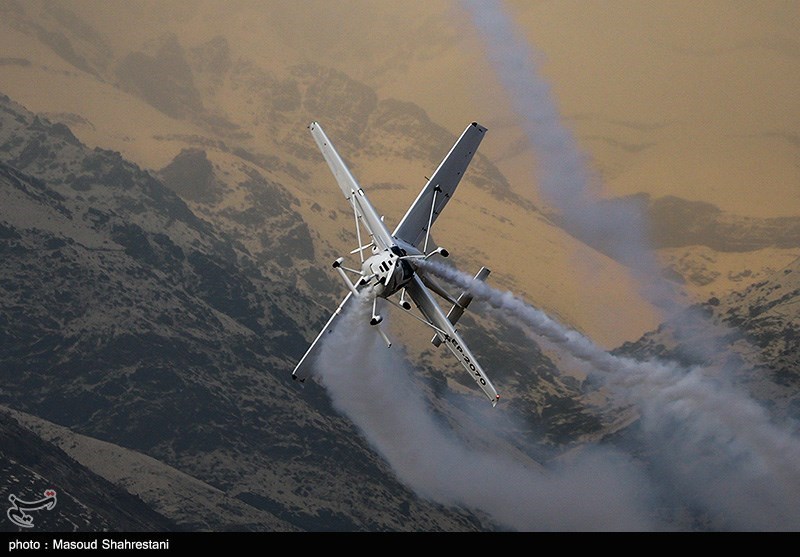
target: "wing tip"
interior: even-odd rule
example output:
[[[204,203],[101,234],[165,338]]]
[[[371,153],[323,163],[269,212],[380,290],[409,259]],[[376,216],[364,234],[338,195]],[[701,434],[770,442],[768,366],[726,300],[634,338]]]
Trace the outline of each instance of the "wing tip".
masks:
[[[487,128],[475,121],[473,121],[470,125],[473,127],[477,128],[480,133],[483,133],[487,131]]]

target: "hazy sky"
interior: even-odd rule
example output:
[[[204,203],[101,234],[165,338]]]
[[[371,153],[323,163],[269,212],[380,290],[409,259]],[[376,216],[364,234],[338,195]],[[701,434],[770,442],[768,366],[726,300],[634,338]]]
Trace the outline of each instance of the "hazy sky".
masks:
[[[642,191],[710,201],[728,210],[754,215],[800,215],[800,165],[796,163],[800,146],[800,115],[796,109],[796,91],[800,90],[800,13],[795,2],[775,0],[752,1],[712,0],[703,2],[614,0],[605,2],[557,1],[503,3],[539,54],[539,64],[557,102],[556,106],[600,177],[599,187],[609,195]],[[485,49],[471,25],[465,3],[442,0],[405,3],[368,0],[276,2],[200,0],[109,2],[86,0],[54,4],[34,1],[24,3],[27,14],[45,28],[62,30],[56,14],[71,10],[92,25],[116,59],[145,47],[166,32],[174,33],[188,50],[220,34],[228,39],[234,59],[244,56],[279,74],[290,64],[309,61],[336,67],[374,87],[380,95],[415,102],[446,128],[461,129],[465,121],[481,120],[495,136],[482,150],[496,159],[515,185],[535,163],[530,150],[518,151],[524,136],[485,55]],[[24,57],[53,68],[58,66],[36,38],[37,30],[9,21],[12,26],[0,39],[0,48],[6,57]],[[2,66],[5,89],[47,104],[42,97],[63,89],[52,72],[35,76],[42,91],[32,92],[29,84],[15,83],[35,73]],[[78,55],[92,56],[84,37],[74,29],[69,36]],[[85,93],[97,97],[90,86]]]

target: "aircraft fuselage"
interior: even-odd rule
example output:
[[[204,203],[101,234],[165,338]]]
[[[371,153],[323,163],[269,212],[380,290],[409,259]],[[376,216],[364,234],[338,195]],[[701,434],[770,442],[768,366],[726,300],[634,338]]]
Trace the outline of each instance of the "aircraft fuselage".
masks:
[[[381,250],[374,250],[373,254],[362,263],[362,275],[361,284],[366,285],[373,285],[376,295],[387,298],[394,294],[409,283],[415,274],[415,266],[408,260],[401,259],[402,256],[411,255],[405,250],[396,245],[390,248]],[[412,252],[418,252],[418,250],[412,248]]]

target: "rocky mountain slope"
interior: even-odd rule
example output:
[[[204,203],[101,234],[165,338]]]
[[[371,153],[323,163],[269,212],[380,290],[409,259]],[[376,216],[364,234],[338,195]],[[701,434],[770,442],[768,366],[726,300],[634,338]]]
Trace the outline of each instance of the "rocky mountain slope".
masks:
[[[156,531],[226,531],[230,530],[297,531],[292,524],[227,494],[221,490],[167,465],[156,459],[118,445],[76,433],[70,429],[28,414],[6,409],[4,414],[26,428],[30,437],[40,444],[57,447],[75,461],[74,466],[81,465],[102,479],[104,492],[112,496],[120,497],[122,502],[134,495],[138,504],[151,514],[154,510],[164,516],[170,516],[172,520],[165,519],[149,528]],[[114,531],[125,530],[141,530],[146,527],[111,518],[103,526],[90,522],[81,525],[80,531],[96,531],[102,528]],[[54,484],[75,488],[73,483],[66,482],[64,478],[81,479],[81,475],[71,470],[56,477],[50,470],[44,469],[39,474]],[[30,454],[20,459],[23,463],[35,460]],[[62,512],[68,520],[72,514],[68,509]],[[85,506],[92,511],[96,505],[92,503]],[[49,525],[43,523],[43,529],[50,530]]]
[[[488,96],[496,87],[472,37],[458,30],[466,12],[442,2],[419,7],[400,33],[389,23],[403,16],[404,7],[374,6],[367,10],[311,2],[298,7],[243,2],[236,6],[200,1],[157,6],[134,2],[108,10],[93,2],[61,3],[1,1],[4,92],[53,120],[68,125],[85,144],[114,150],[146,169],[166,169],[183,152],[204,151],[219,191],[210,199],[179,190],[192,209],[234,230],[261,263],[260,228],[265,207],[241,185],[251,179],[239,168],[242,158],[258,167],[265,181],[281,183],[289,192],[294,209],[306,220],[316,252],[312,263],[292,262],[323,296],[332,288],[313,267],[354,247],[341,199],[304,128],[312,120],[320,120],[391,223],[397,221],[464,124],[476,118],[490,125],[491,141],[484,142],[457,201],[437,228],[445,245],[458,238],[475,251],[464,264],[503,269],[504,285],[610,348],[654,328],[663,317],[638,290],[626,267],[596,251],[602,238],[571,237],[540,212],[526,148],[500,102],[478,103],[468,76],[480,75]],[[605,98],[604,108],[584,109],[571,92],[585,89],[559,86],[567,118],[612,193],[646,193],[654,200],[652,215],[657,218],[663,268],[690,302],[742,287],[800,255],[792,236],[777,245],[767,238],[778,225],[762,203],[741,208],[725,186],[697,165],[704,158],[673,150],[683,148],[707,154],[714,146],[695,136],[690,147],[682,130],[704,120],[694,116],[691,97],[679,108],[680,122],[656,122],[639,106],[651,97],[636,99],[634,114],[623,115],[608,96],[582,98],[583,103]],[[560,80],[569,76],[563,52],[540,22],[563,18],[570,8],[513,7],[522,24],[539,30],[535,41],[553,52],[550,76]],[[693,202],[713,204],[724,212],[694,211],[692,231],[715,224],[717,241],[700,250],[685,234],[682,216]],[[749,141],[759,153],[780,139],[791,149],[791,135],[778,130],[777,116],[771,113],[765,127],[736,142],[736,153]],[[775,180],[758,180],[771,208],[776,205],[771,189],[780,188],[785,147],[767,170],[775,170]],[[677,14],[660,14],[665,41],[680,31]],[[727,12],[735,35],[747,9]],[[340,19],[351,32],[345,36],[330,31],[328,22]],[[587,25],[584,15],[569,18],[571,31]],[[517,265],[519,255],[538,258],[542,265]],[[779,215],[797,226],[788,201]],[[733,132],[715,125],[713,133],[724,142]],[[608,8],[602,16],[613,23],[621,10]],[[655,48],[654,56],[676,55],[674,48]],[[666,175],[680,166],[686,175],[670,181]],[[738,193],[750,169],[735,178]],[[285,234],[305,234],[288,222]],[[604,40],[588,32],[584,37],[592,43]],[[664,171],[662,161],[682,161]],[[600,48],[600,61],[612,51]],[[358,55],[370,51],[369,61]]]
[[[153,504],[182,527],[284,529],[471,529],[485,526],[483,520],[419,500],[403,487],[342,416],[336,415],[318,384],[299,390],[288,373],[307,345],[303,332],[321,325],[304,317],[313,314],[324,320],[328,311],[298,289],[299,280],[309,284],[315,277],[303,278],[301,264],[313,256],[306,225],[293,209],[292,196],[277,183],[265,180],[258,167],[238,158],[241,191],[254,197],[264,210],[249,212],[263,227],[255,243],[235,226],[252,233],[240,211],[220,209],[222,229],[199,217],[155,176],[124,160],[118,153],[84,147],[63,124],[53,124],[3,96],[0,120],[2,223],[3,349],[0,358],[4,372],[3,404],[73,430],[72,437],[59,433],[71,455],[111,480],[129,486],[134,483],[108,463],[119,459],[91,459],[101,441],[142,453],[255,508],[237,512],[235,520],[208,509],[205,517],[189,517],[185,509],[209,508],[205,500],[177,507],[157,501]],[[601,423],[586,412],[577,396],[579,383],[559,376],[551,361],[532,345],[522,351],[514,330],[499,323],[482,326],[465,317],[472,343],[479,347],[487,365],[498,369],[509,414],[517,416],[531,436],[506,435],[499,442],[512,451],[542,459],[559,445],[597,431]],[[420,386],[459,429],[493,444],[483,427],[457,407],[475,398],[474,385],[448,358],[428,347],[418,360]],[[162,171],[165,180],[177,191],[190,170],[199,183],[214,176],[201,152],[190,152]],[[411,519],[404,513],[376,516],[368,509],[415,508]],[[357,471],[325,464],[343,459],[357,467]],[[461,392],[455,403],[438,400],[454,389]],[[388,498],[375,498],[373,485],[384,484]],[[137,492],[152,499],[152,487]],[[301,270],[287,274],[289,264]],[[209,205],[190,201],[200,210]]]
[[[745,384],[753,396],[771,410],[778,419],[800,420],[800,346],[797,341],[800,324],[800,259],[796,259],[754,284],[723,297],[711,297],[704,303],[693,306],[684,313],[633,343],[625,343],[619,351],[643,357],[657,356],[691,364],[703,365],[730,372],[738,383]]]
[[[291,317],[321,311],[297,286],[299,278],[270,271],[269,248],[288,255],[280,267],[303,258],[297,235],[265,236],[260,262],[237,237],[233,223],[225,230],[199,217],[159,179],[109,151],[86,149],[63,124],[54,124],[3,97],[0,124],[2,163],[2,332],[3,403],[45,443],[54,442],[79,463],[137,497],[180,529],[335,530],[467,530],[496,528],[489,519],[466,509],[443,507],[420,498],[401,483],[313,382],[300,392],[288,377],[297,353],[307,346],[302,332],[309,324]],[[473,444],[543,462],[586,441],[618,438],[635,420],[635,414],[601,401],[588,385],[566,374],[521,330],[481,311],[478,301],[475,315],[465,318],[464,330],[504,390],[505,429],[488,431],[480,422],[481,414],[466,410],[475,394],[471,381],[448,369],[447,360],[427,347],[414,362],[419,386],[444,420]],[[797,262],[739,294],[709,300],[691,339],[730,343],[748,367],[736,366],[739,380],[779,415],[796,418]],[[306,225],[292,209],[291,195],[241,159],[242,189],[272,199],[268,216],[302,231]],[[646,359],[654,354],[682,362],[695,353],[683,327],[669,340],[669,324],[620,350]],[[213,184],[216,170],[199,151],[190,152],[160,172],[175,190],[193,169],[196,180]],[[723,360],[713,365],[730,365],[731,352],[722,349]],[[728,328],[713,338],[714,324]],[[195,200],[197,209],[214,205]]]
[[[173,4],[155,11],[121,8],[131,19],[142,22],[132,36],[122,30],[109,32],[120,24],[103,10],[83,12],[87,5],[64,5],[60,11],[44,3],[21,4],[10,0],[3,5],[5,31],[0,40],[9,60],[26,59],[30,64],[8,63],[2,67],[6,94],[66,125],[86,144],[114,150],[147,169],[166,169],[184,150],[203,150],[212,165],[216,185],[224,185],[214,199],[186,198],[194,210],[219,219],[222,226],[236,228],[254,254],[261,252],[258,224],[263,207],[239,185],[249,180],[238,167],[243,159],[256,166],[266,181],[281,183],[296,201],[296,209],[309,224],[315,251],[314,266],[352,250],[353,234],[342,200],[305,129],[310,121],[319,120],[385,215],[388,223],[396,223],[463,127],[483,113],[465,111],[455,127],[443,127],[416,104],[377,92],[375,88],[339,69],[287,52],[276,36],[243,34],[236,13],[261,18],[265,14],[255,6],[242,5],[243,12],[220,10],[219,23],[208,35],[189,25],[172,26],[162,10],[180,12],[179,20],[192,14]],[[611,347],[656,325],[659,319],[652,305],[638,294],[626,268],[571,238],[542,215],[480,149],[456,201],[437,225],[437,234],[445,245],[458,239],[470,248],[465,265],[504,269],[505,284]],[[92,69],[89,73],[39,38],[41,33],[59,36]],[[535,255],[548,264],[512,271],[519,253]],[[567,272],[575,259],[591,263],[592,272]],[[603,325],[609,315],[620,325],[612,329]],[[255,219],[248,227],[231,219]],[[220,7],[211,2],[202,8],[215,11]],[[326,291],[318,279],[313,289]]]
[[[463,86],[482,66],[474,57],[461,73],[471,42],[441,23],[442,5],[432,3],[404,28],[402,49],[378,49],[372,35],[358,35],[370,63],[332,26],[313,27],[327,48],[311,44],[305,31],[286,36],[284,21],[306,24],[308,8],[206,2],[128,3],[109,12],[102,2],[62,3],[0,0],[0,81],[7,96],[0,101],[0,369],[4,377],[0,402],[34,416],[24,423],[103,477],[133,492],[181,529],[475,530],[495,527],[481,513],[431,503],[412,494],[313,382],[300,392],[287,375],[344,291],[326,270],[330,260],[353,249],[352,217],[304,126],[318,118],[390,224],[396,222],[465,123],[477,116]],[[705,120],[683,105],[676,123],[642,110],[585,113],[574,88],[559,87],[582,142],[600,156],[597,168],[623,202],[641,203],[664,274],[688,302],[703,302],[693,336],[731,348],[748,365],[734,366],[759,399],[783,416],[797,416],[793,263],[800,254],[797,215],[776,210],[777,201],[751,208],[725,191],[713,172],[672,174],[678,160],[689,170],[712,151],[718,161],[741,155],[725,174],[745,200],[753,198],[740,161],[771,146],[771,178],[794,175],[780,161],[796,159],[795,137],[781,130],[774,115],[746,137],[723,126],[724,148],[679,132]],[[661,317],[602,239],[563,229],[558,216],[539,205],[519,157],[526,151],[497,104],[487,115],[500,148],[487,139],[435,234],[463,270],[492,267],[491,283],[521,296],[609,349],[655,328]],[[634,414],[587,402],[586,385],[563,370],[520,330],[488,314],[477,301],[474,314],[465,318],[463,332],[502,389],[507,428],[499,436],[501,450],[542,461],[587,439],[601,439],[629,424]],[[438,415],[478,446],[498,447],[481,414],[467,411],[475,386],[415,328],[397,325],[389,332],[409,349],[419,385]],[[701,353],[686,346],[686,330],[668,324],[621,349],[645,356],[661,353],[682,361]],[[162,476],[183,487],[196,481],[199,496],[183,507],[164,494]],[[370,28],[370,15],[347,6],[348,29],[393,29],[391,17]],[[516,7],[523,20],[544,8],[544,21],[562,8]],[[324,2],[314,17],[342,15]],[[565,76],[564,58],[555,56],[552,74]],[[704,52],[698,58],[728,59],[727,53]],[[544,44],[562,41],[544,33]]]
[[[415,497],[397,481],[346,420],[332,411],[321,389],[312,385],[300,394],[290,378],[291,362],[307,345],[294,316],[305,315],[311,302],[290,285],[259,269],[252,257],[234,240],[193,214],[183,202],[151,175],[112,152],[86,149],[64,126],[40,119],[4,96],[0,123],[2,161],[2,335],[3,403],[81,433],[147,454],[296,527],[306,529],[472,529],[481,523],[459,511],[443,509]],[[290,244],[280,246],[281,252],[297,252]],[[264,520],[246,527],[264,527]]]
[[[55,507],[28,512],[35,530],[56,532],[117,530],[124,531],[166,531],[178,529],[176,523],[153,511],[151,507],[125,489],[97,475],[71,458],[62,450],[30,431],[5,411],[0,411],[0,439],[3,448],[0,459],[3,481],[0,491],[4,504],[10,507],[9,497],[31,502],[41,499],[46,491],[53,489],[56,493]],[[0,526],[0,532],[24,531],[4,516]]]
[[[712,296],[723,296],[759,281],[800,256],[800,216],[769,217],[765,218],[729,213],[708,202],[692,201],[672,196],[655,197],[642,193],[626,197],[603,200],[598,203],[598,211],[613,215],[617,211],[635,210],[646,232],[649,242],[659,259],[663,278],[677,285],[690,301],[702,302]],[[617,237],[593,235],[564,223],[564,228],[599,251],[614,258]],[[550,218],[555,222],[562,221],[558,214],[551,214]]]

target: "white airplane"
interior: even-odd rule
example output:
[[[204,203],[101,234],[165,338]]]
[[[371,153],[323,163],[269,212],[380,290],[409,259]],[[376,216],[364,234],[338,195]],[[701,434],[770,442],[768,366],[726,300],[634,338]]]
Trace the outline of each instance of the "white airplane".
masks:
[[[332,332],[334,322],[354,296],[371,295],[373,304],[371,321],[389,347],[391,342],[380,327],[382,317],[378,311],[378,298],[402,309],[435,331],[432,343],[437,346],[445,344],[466,369],[494,406],[499,399],[499,395],[481,367],[454,327],[473,298],[465,291],[455,299],[418,263],[437,255],[448,257],[448,251],[440,247],[427,251],[432,244],[430,229],[453,194],[486,132],[485,128],[474,122],[468,126],[423,188],[393,233],[390,232],[318,123],[313,121],[308,127],[353,211],[358,245],[350,254],[359,254],[361,270],[345,267],[343,258],[336,259],[332,265],[350,290],[295,368],[291,376],[304,382],[310,371],[310,358],[324,334]],[[452,305],[446,316],[431,292],[436,293]],[[475,278],[484,281],[491,271],[483,266]],[[421,312],[422,317],[412,314],[409,297]],[[362,225],[370,238],[363,244],[361,231]],[[357,279],[355,284],[344,271],[352,273]],[[369,249],[373,254],[365,259],[364,252]],[[399,303],[391,298],[399,292]]]

